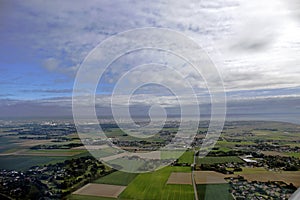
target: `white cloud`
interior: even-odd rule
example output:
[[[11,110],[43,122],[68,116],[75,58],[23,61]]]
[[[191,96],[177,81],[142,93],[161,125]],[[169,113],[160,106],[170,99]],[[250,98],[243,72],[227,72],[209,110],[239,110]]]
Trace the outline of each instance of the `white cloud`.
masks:
[[[42,1],[16,1],[17,6],[10,8],[14,10],[4,16],[13,23],[3,26],[15,31],[9,36],[17,41],[23,41],[31,48],[38,52],[42,49],[40,53],[45,60],[44,65],[49,71],[72,74],[77,71],[79,65],[85,57],[97,44],[113,34],[133,28],[149,27],[150,26],[171,28],[180,31],[196,40],[209,54],[217,65],[224,79],[224,83],[227,91],[234,91],[267,88],[295,87],[300,86],[299,74],[300,30],[299,25],[290,17],[289,13],[298,11],[296,0],[289,0],[296,5],[291,7],[282,0],[269,1],[265,0],[244,1],[240,0],[206,0],[172,1],[168,0],[154,1],[137,1],[125,0],[115,1],[103,0],[86,2],[80,1]],[[180,64],[182,73],[189,77],[194,86],[199,88],[203,87],[197,76],[195,77],[192,71]],[[120,68],[112,69],[112,75],[105,77],[112,83],[123,72],[127,70],[126,65],[120,65]],[[164,72],[158,73],[153,69],[152,74],[157,79],[163,77],[176,84],[182,84],[176,78],[167,76]],[[143,60],[128,60],[133,64],[140,64],[151,59],[144,56]],[[144,78],[142,75],[137,78]]]

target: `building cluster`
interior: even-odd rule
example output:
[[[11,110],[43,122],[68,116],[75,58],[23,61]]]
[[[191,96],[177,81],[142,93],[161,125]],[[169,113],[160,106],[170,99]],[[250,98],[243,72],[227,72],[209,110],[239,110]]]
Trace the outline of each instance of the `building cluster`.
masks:
[[[276,200],[288,200],[291,196],[296,190],[297,189],[293,186],[288,185],[282,182],[260,182],[256,181],[250,182],[240,177],[237,178],[229,178],[229,183],[231,187],[231,193],[236,200],[267,200],[271,199]]]

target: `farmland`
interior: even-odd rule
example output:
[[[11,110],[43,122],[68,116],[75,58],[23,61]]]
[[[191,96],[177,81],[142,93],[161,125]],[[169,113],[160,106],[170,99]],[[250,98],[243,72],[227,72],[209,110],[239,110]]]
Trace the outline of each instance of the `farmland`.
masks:
[[[225,156],[223,157],[209,157],[199,158],[196,160],[197,164],[211,164],[228,163],[243,163],[243,162],[239,157],[235,156]]]
[[[226,183],[227,184],[205,184],[197,185],[198,198],[200,199],[215,200],[233,200],[233,198],[229,191],[230,186]]]
[[[125,190],[120,196],[121,198],[128,199],[145,199],[149,200],[164,199],[176,200],[185,199],[194,199],[194,193],[192,185],[176,185],[166,184],[169,177],[172,172],[190,172],[190,167],[166,167],[155,172],[142,174],[138,175],[128,186]]]
[[[63,156],[58,157],[54,157],[46,156],[48,157],[36,156],[0,156],[0,162],[1,164],[0,168],[4,169],[13,170],[25,170],[31,167],[36,165],[51,164],[64,161],[69,158],[67,157],[61,157]]]
[[[80,150],[60,149],[55,149],[51,150],[45,149],[47,150],[41,149],[43,150],[28,150],[23,152],[17,153],[17,155],[40,156],[58,156],[56,157],[63,156],[65,157],[70,156],[74,156],[82,153],[86,153],[88,151],[84,150]]]
[[[69,200],[115,200],[115,198],[103,197],[95,196],[79,195],[71,195],[66,198]]]
[[[10,137],[0,137],[0,153],[7,153],[9,151],[11,152],[13,150],[18,150],[19,145],[16,140]]]
[[[246,174],[250,174],[265,173],[269,171],[262,167],[248,168],[250,167],[242,167],[242,171],[240,172],[238,172],[234,173],[239,175]]]
[[[76,134],[72,132],[73,128],[69,129],[70,125],[56,125],[51,126],[39,125],[27,126],[21,125],[19,129],[10,130],[9,128],[1,129],[9,132],[4,132],[0,138],[0,168],[26,171],[33,166],[40,166],[32,168],[39,171],[44,170],[43,183],[50,184],[49,189],[64,187],[55,191],[64,195],[64,198],[72,200],[93,199],[105,200],[120,199],[129,200],[138,199],[142,200],[161,199],[194,199],[194,189],[192,183],[192,168],[197,188],[199,199],[232,199],[232,195],[240,195],[240,191],[236,190],[230,194],[229,189],[242,187],[249,188],[253,187],[260,191],[263,187],[267,191],[278,190],[287,192],[283,195],[289,196],[295,186],[300,187],[299,160],[300,150],[297,143],[300,139],[300,127],[289,124],[257,122],[227,122],[224,131],[213,150],[204,158],[197,157],[201,151],[201,142],[205,135],[205,128],[201,128],[197,136],[199,144],[195,143],[193,147],[187,151],[177,149],[162,151],[160,156],[164,159],[173,159],[172,165],[150,173],[139,174],[116,171],[110,168],[117,168],[122,166],[135,172],[143,168],[145,163],[138,159],[125,159],[126,155],[111,159],[113,155],[120,155],[121,150],[113,148],[99,140],[89,141],[87,148],[95,157],[104,159],[110,166],[98,163],[99,169],[93,163],[85,170],[76,169],[87,161],[80,159],[82,163],[75,162],[76,158],[81,158],[90,154],[81,144]],[[114,143],[124,150],[139,153],[148,152],[157,148],[171,137],[176,128],[165,128],[161,133],[146,141],[136,140],[111,124],[105,124],[105,131]],[[79,176],[69,179],[64,174],[72,171]],[[107,191],[112,191],[111,195],[100,190],[98,186],[107,187]],[[247,155],[253,162],[243,161]],[[196,154],[196,165],[191,165]],[[258,196],[264,196],[263,192],[256,192]],[[277,181],[283,181],[282,185],[273,183]],[[290,187],[283,184],[293,183]],[[57,177],[52,179],[46,178],[50,176]],[[75,165],[67,165],[72,161]],[[91,173],[98,169],[97,174]],[[50,168],[55,172],[49,173]],[[256,185],[250,181],[257,181]],[[57,163],[57,165],[44,166]],[[62,170],[57,171],[56,166]],[[10,174],[9,170],[3,172]],[[67,166],[64,170],[60,167]],[[275,197],[282,197],[276,194]]]
[[[120,171],[116,171],[106,176],[100,178],[94,181],[94,183],[108,184],[115,185],[127,186],[138,174],[134,173],[128,173]]]
[[[178,159],[178,163],[181,164],[183,163],[192,164],[194,159],[194,152],[192,151],[187,151]]]
[[[227,182],[223,179],[227,176],[226,175],[212,171],[195,171],[195,178],[196,184],[218,184],[225,183]]]
[[[187,184],[192,185],[192,177],[191,173],[183,172],[172,172],[168,179],[167,184]]]
[[[298,158],[300,158],[300,152],[289,152],[291,153],[286,153],[287,156],[292,156]]]
[[[101,184],[90,183],[88,184],[74,192],[73,194],[84,195],[89,196],[106,197],[113,198],[117,198],[119,195],[125,188],[124,186],[117,186],[115,185]]]
[[[253,181],[259,181],[263,182],[274,181],[282,181],[288,184],[292,183],[294,185],[297,187],[300,187],[300,173],[298,172],[280,172],[268,171],[262,168],[256,168],[252,169],[247,168],[243,168],[243,172],[236,173],[239,175],[243,176],[246,180]]]

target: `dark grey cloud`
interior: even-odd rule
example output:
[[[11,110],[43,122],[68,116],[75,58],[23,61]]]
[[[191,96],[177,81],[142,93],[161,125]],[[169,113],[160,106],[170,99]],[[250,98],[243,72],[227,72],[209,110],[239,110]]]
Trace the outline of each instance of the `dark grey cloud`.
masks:
[[[8,100],[0,100],[0,118],[9,118],[30,117],[60,117],[69,116],[69,118],[72,114],[71,109],[68,107],[62,107],[58,105],[53,104],[51,105],[46,105],[33,101],[24,101],[12,100],[6,99]]]

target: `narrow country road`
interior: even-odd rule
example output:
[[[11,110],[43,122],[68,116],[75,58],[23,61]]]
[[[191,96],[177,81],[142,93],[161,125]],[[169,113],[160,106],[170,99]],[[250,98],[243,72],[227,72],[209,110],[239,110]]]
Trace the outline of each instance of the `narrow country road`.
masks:
[[[192,181],[194,190],[195,200],[199,200],[198,197],[197,189],[195,179],[194,168],[196,164],[196,152],[195,150],[194,155],[193,167],[192,171],[191,176],[192,174]]]

